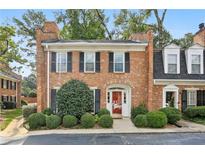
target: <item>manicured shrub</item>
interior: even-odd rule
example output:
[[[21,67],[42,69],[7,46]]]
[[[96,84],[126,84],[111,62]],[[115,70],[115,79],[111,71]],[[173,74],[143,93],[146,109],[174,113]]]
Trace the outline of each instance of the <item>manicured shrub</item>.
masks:
[[[147,108],[143,105],[139,105],[138,107],[132,108],[131,115],[131,119],[133,120],[136,116],[140,114],[144,114],[148,113],[148,112]]]
[[[53,112],[51,108],[47,108],[43,110],[42,113],[49,116],[49,115],[53,114]]]
[[[30,115],[28,119],[29,126],[31,130],[33,130],[41,127],[46,125],[46,116],[44,114],[40,113],[34,113]]]
[[[63,118],[63,126],[67,128],[70,128],[75,126],[76,124],[77,126],[77,122],[78,122],[76,117],[71,115],[65,115]]]
[[[106,128],[111,128],[113,125],[113,120],[111,116],[107,114],[103,115],[102,115],[99,120],[99,122],[98,122],[101,127]]]
[[[106,114],[110,115],[110,111],[108,109],[104,108],[102,109],[100,109],[99,113],[98,111],[98,116],[101,117],[102,115],[106,115]]]
[[[80,119],[82,115],[86,113],[86,112],[90,112],[93,108],[93,94],[89,87],[84,82],[77,80],[71,80],[66,83],[58,90],[57,95],[57,99],[58,109],[59,113],[58,114],[62,116],[67,115],[72,115]]]
[[[12,109],[16,108],[16,103],[15,102],[3,101],[2,104],[2,108],[5,109]]]
[[[97,114],[93,117],[95,118],[95,123],[98,123],[99,119],[99,116]]]
[[[175,123],[181,119],[181,112],[177,109],[173,107],[165,107],[167,108],[163,108],[159,110],[166,114],[168,121],[168,123],[173,124],[177,124]]]
[[[148,124],[146,115],[142,114],[140,114],[136,116],[133,121],[135,126],[138,127],[147,127]]]
[[[188,117],[190,118],[199,117],[205,117],[205,106],[197,106],[195,107],[189,107],[185,110],[184,114]]]
[[[166,114],[160,111],[152,111],[154,112],[150,112],[146,114],[147,118],[148,126],[152,128],[160,128],[164,127],[167,123],[167,119]]]
[[[22,109],[24,119],[25,118],[27,118],[32,114],[37,112],[37,107],[33,105],[26,105],[28,106],[23,106]]]
[[[95,119],[94,116],[88,113],[85,113],[81,118],[81,123],[82,127],[86,128],[90,128],[94,127],[95,123]]]
[[[57,115],[49,115],[51,116],[47,116],[46,119],[46,127],[50,129],[54,129],[60,126],[61,122],[61,118]]]

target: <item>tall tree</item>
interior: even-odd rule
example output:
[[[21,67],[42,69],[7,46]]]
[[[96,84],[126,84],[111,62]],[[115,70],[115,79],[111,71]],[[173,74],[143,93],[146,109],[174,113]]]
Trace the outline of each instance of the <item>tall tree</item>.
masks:
[[[165,29],[164,24],[165,17],[167,13],[167,9],[161,10],[153,9],[149,9],[151,10],[144,10],[145,13],[149,16],[150,16],[152,12],[153,13],[156,19],[156,24],[154,29],[155,33],[155,35],[157,39],[155,39],[155,43],[154,43],[156,48],[162,48],[170,42],[172,38],[168,31]]]
[[[104,12],[103,10],[86,10],[80,9],[76,10],[68,9],[70,10],[60,11],[59,13],[59,11],[55,13],[57,23],[59,23],[63,25],[63,27],[61,33],[61,37],[64,39],[100,39],[111,38],[111,34],[108,30],[106,24],[108,19],[105,17]],[[107,32],[107,37],[106,35]]]
[[[36,27],[42,28],[45,21],[46,21],[46,17],[44,13],[41,11],[28,10],[23,14],[21,19],[17,19],[15,16],[13,19],[13,21],[16,26],[17,30],[17,35],[18,35],[20,39],[19,42],[21,45],[21,50],[25,52],[27,55],[28,56],[32,56],[34,57],[36,53],[35,52],[35,47],[34,49],[35,44],[36,43],[34,43],[36,39],[35,36],[35,31]],[[35,61],[30,61],[30,64],[31,68],[35,69]],[[33,57],[32,59],[34,59]]]
[[[192,33],[189,33],[185,34],[183,38],[177,39],[175,39],[171,42],[174,43],[180,46],[180,47],[185,49],[188,48],[193,45],[193,34]]]
[[[19,45],[15,42],[13,38],[15,35],[15,28],[11,26],[0,26],[0,62],[1,68],[9,67],[9,64],[13,62],[20,63],[18,64],[23,64],[27,62],[28,61],[24,59],[21,54],[20,51]],[[22,67],[16,67],[16,66],[12,68],[15,69],[19,69]]]
[[[143,32],[147,31],[149,27],[152,27],[152,25],[146,23],[146,20],[149,18],[150,14],[147,14],[145,11],[141,10],[135,11],[131,11],[124,9],[123,9],[119,11],[121,12],[115,17],[114,25],[115,24],[117,30],[116,31],[116,37],[119,38],[124,39],[128,39],[131,34],[139,32]]]
[[[31,74],[27,77],[24,77],[22,81],[22,94],[27,97],[28,96],[32,93],[36,93],[36,76],[33,72],[33,74]]]

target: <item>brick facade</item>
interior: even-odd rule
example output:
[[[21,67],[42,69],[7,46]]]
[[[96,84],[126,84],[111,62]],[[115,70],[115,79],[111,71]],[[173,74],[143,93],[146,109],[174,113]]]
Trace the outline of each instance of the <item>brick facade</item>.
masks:
[[[69,52],[72,52],[72,72],[59,73],[50,71],[51,61],[51,53],[53,50],[47,47],[42,45],[42,41],[53,40],[59,40],[59,30],[56,24],[52,22],[46,22],[43,29],[36,29],[37,55],[37,101],[38,111],[42,111],[44,109],[49,106],[51,97],[51,90],[53,89],[60,88],[63,84],[67,82],[71,79],[76,79],[81,80],[88,84],[89,87],[96,87],[101,90],[100,105],[101,109],[102,108],[106,107],[106,99],[107,93],[106,89],[111,85],[116,84],[120,84],[128,86],[131,88],[131,103],[132,107],[144,102],[149,110],[153,110],[158,109],[162,107],[163,97],[163,88],[168,85],[158,85],[154,84],[153,71],[153,37],[151,31],[144,33],[134,34],[130,36],[130,40],[138,41],[147,42],[147,45],[145,51],[129,51],[130,61],[130,73],[112,73],[108,71],[109,65],[109,50],[104,50],[100,51],[100,72],[91,73],[79,72],[79,59],[81,50],[69,50]],[[179,89],[178,104],[178,108],[181,109],[181,98],[182,90],[189,88],[196,88],[200,90],[205,90],[204,85],[194,85],[193,83],[190,85],[179,85],[175,84]],[[199,32],[194,38],[195,43],[203,44],[202,38],[204,38],[205,30]],[[63,46],[58,46],[58,49],[64,50],[67,48]],[[46,64],[48,60],[49,64]]]

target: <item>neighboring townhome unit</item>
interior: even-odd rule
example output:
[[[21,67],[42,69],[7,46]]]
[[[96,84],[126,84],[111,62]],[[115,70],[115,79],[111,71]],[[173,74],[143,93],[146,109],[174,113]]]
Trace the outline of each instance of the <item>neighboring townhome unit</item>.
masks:
[[[98,112],[100,108],[107,108],[113,116],[118,115],[125,117],[130,117],[131,107],[139,105],[140,103],[151,102],[151,96],[152,92],[149,87],[152,87],[153,74],[152,69],[153,61],[152,36],[150,32],[146,34],[136,34],[130,37],[130,40],[60,40],[58,37],[59,31],[57,25],[52,22],[46,22],[43,29],[37,29],[36,33],[37,43],[37,96],[38,112],[48,107],[49,107],[56,111],[56,92],[65,83],[72,79],[77,79],[84,82],[93,90],[94,100],[94,112]]]
[[[13,72],[9,70],[6,71],[5,69],[1,68],[3,70],[0,70],[0,102],[5,102],[3,103],[12,102],[16,104],[16,107],[20,107],[21,97],[21,76],[16,74]]]

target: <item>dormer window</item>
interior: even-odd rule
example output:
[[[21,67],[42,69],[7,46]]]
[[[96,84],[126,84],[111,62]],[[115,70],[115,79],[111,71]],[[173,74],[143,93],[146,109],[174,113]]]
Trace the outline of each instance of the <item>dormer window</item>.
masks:
[[[167,55],[168,59],[167,57],[168,61],[167,64],[168,62],[168,73],[171,74],[177,74],[177,54],[169,54]]]
[[[176,44],[171,44],[167,46],[164,49],[162,54],[163,54],[164,70],[165,73],[168,74],[179,74],[180,72],[180,47],[175,45]]]
[[[200,74],[200,69],[201,71],[200,66],[201,68],[201,63],[200,60],[201,62],[201,57],[200,56],[202,55],[191,55],[191,73],[194,74]]]
[[[189,74],[203,74],[203,47],[198,44],[196,44],[186,50],[186,54],[187,68]]]

